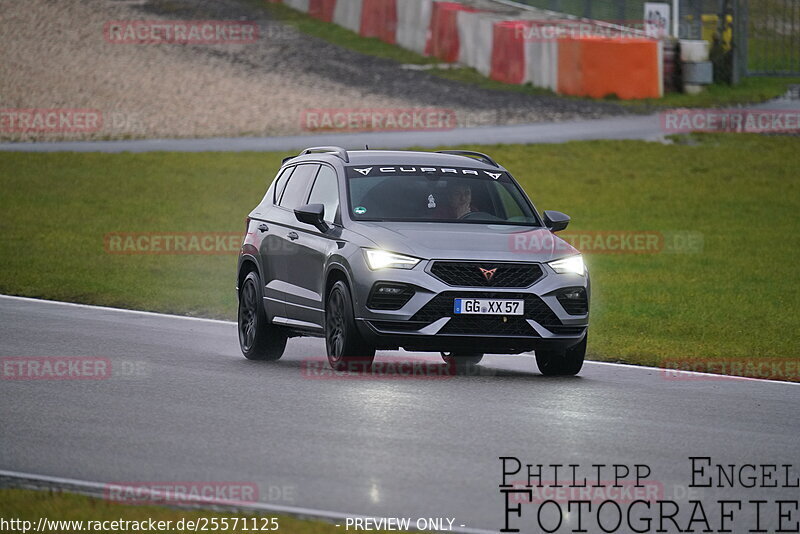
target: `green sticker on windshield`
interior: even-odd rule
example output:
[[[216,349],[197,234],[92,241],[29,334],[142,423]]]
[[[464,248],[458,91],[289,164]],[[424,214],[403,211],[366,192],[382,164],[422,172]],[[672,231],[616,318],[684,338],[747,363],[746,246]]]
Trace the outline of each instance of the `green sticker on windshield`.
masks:
[[[364,207],[361,206],[354,208],[354,210],[353,210],[356,215],[362,215],[366,213],[367,211],[368,210]]]

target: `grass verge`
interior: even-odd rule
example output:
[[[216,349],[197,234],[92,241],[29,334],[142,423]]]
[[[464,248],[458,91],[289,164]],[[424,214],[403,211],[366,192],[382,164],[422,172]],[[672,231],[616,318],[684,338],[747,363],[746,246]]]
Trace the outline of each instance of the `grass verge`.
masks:
[[[600,231],[694,233],[702,238],[702,250],[690,253],[587,254],[593,282],[592,323],[589,351],[592,358],[652,365],[675,358],[796,358],[800,341],[795,322],[800,310],[800,276],[796,267],[800,258],[800,168],[796,138],[741,134],[695,135],[669,145],[634,141],[599,141],[546,145],[509,145],[464,147],[488,152],[520,179],[539,209],[558,209],[573,216],[572,233]],[[111,232],[243,232],[243,218],[260,201],[284,153],[242,153],[50,154],[0,153],[0,214],[0,293],[209,317],[234,319],[236,251],[220,255],[110,255],[104,247],[104,236]]]
[[[719,107],[762,102],[784,95],[789,85],[800,84],[800,77],[754,77],[744,79],[739,85],[731,86],[722,84],[710,86],[705,92],[697,95],[670,92],[660,99],[626,100],[608,99],[638,111],[646,112],[664,108],[687,107]],[[386,43],[376,38],[364,38],[356,33],[335,24],[325,22],[280,4],[260,4],[276,19],[293,26],[303,33],[317,37],[339,46],[364,54],[392,60],[402,64],[431,65],[442,63],[438,59],[424,56],[397,46]],[[554,92],[528,84],[524,85],[507,84],[487,78],[472,68],[465,67],[441,69],[433,67],[429,72],[433,75],[450,80],[477,86],[485,89],[539,95],[545,94],[555,96]],[[561,95],[561,98],[588,100],[593,99]]]
[[[255,532],[247,529],[232,527],[243,525],[246,518],[248,527],[252,527],[254,521],[259,528],[271,526],[270,519],[275,518],[279,527],[276,531],[300,534],[333,534],[341,532],[341,528],[327,522],[297,519],[283,515],[250,514],[183,508],[171,508],[152,505],[136,506],[75,494],[56,491],[44,491],[13,489],[0,489],[0,514],[5,520],[16,519],[30,522],[31,528],[36,527],[41,517],[54,523],[37,532],[42,533],[74,532],[82,529],[68,523],[59,525],[54,522],[84,521],[84,530],[89,530],[86,526],[87,521],[110,522],[92,530],[105,533],[125,533],[141,529],[135,528],[126,528],[122,521],[146,522],[152,519],[155,523],[170,521],[169,528],[158,530],[173,533],[193,533],[198,531],[186,525],[190,522],[200,525],[206,524],[210,528],[215,521],[220,531],[226,522],[230,532]]]

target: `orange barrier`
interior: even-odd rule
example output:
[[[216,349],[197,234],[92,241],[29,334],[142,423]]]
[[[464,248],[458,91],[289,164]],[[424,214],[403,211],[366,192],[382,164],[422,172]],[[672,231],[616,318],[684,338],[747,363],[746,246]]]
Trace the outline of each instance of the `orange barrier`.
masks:
[[[530,27],[532,21],[521,20],[497,21],[493,26],[493,42],[491,56],[491,66],[490,77],[495,80],[512,84],[521,84],[525,82],[526,72],[525,29]]]
[[[562,94],[602,98],[612,94],[622,99],[649,98],[658,98],[662,96],[661,78],[659,69],[660,55],[660,44],[657,40],[641,39],[614,39],[594,37],[564,38],[558,40],[558,93]]]
[[[367,37],[376,37],[383,41],[392,44],[396,44],[397,14],[396,0],[363,0],[361,16],[361,22],[360,35]]]
[[[336,6],[336,0],[310,0],[309,7],[309,15],[326,22],[332,22],[334,10]]]
[[[433,4],[428,40],[425,49],[425,55],[437,57],[447,62],[455,62],[459,59],[460,45],[457,22],[457,15],[459,11],[475,12],[477,10],[455,2],[437,2]]]

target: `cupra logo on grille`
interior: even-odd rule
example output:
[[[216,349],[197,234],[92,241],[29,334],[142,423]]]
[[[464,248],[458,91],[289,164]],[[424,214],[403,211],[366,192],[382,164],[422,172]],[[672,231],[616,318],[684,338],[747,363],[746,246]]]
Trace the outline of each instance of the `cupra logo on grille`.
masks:
[[[490,269],[479,268],[484,277],[487,281],[491,281],[495,275],[498,268]]]

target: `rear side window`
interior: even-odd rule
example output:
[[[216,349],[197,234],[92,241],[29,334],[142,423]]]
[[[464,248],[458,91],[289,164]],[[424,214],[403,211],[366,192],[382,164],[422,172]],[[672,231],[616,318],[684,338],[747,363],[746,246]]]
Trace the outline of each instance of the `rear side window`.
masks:
[[[289,178],[280,198],[279,205],[289,209],[294,209],[302,206],[311,182],[316,175],[319,168],[319,164],[306,164],[297,166],[292,174]]]
[[[308,203],[312,204],[316,203],[325,205],[324,220],[330,223],[334,222],[339,205],[339,194],[336,173],[331,167],[322,166],[318,174],[313,186]]]
[[[296,167],[288,167],[283,170],[278,176],[275,181],[275,185],[273,202],[276,203],[281,197],[288,181],[295,168]]]

